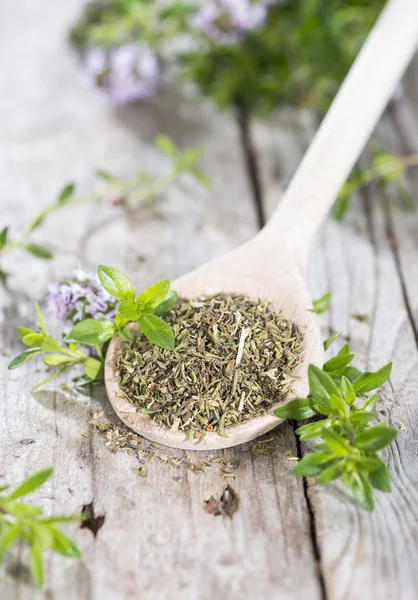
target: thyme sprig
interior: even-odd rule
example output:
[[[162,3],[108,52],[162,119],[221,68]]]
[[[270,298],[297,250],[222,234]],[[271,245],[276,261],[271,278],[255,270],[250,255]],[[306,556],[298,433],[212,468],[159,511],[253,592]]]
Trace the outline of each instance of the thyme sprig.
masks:
[[[310,391],[309,397],[292,400],[274,411],[277,417],[290,419],[303,420],[321,416],[321,419],[301,426],[295,431],[301,441],[315,442],[313,446],[313,452],[301,459],[293,470],[296,475],[307,477],[315,477],[318,483],[326,483],[341,478],[362,508],[370,512],[374,509],[374,489],[388,492],[392,489],[390,475],[386,465],[377,453],[388,446],[397,436],[398,430],[382,422],[370,425],[377,419],[377,413],[373,410],[379,395],[374,391],[382,386],[390,376],[392,364],[387,364],[375,372],[367,371],[363,372],[350,364],[355,356],[351,351],[349,344],[345,344],[336,356],[325,362],[322,369],[310,364],[308,372]],[[324,343],[325,350],[336,339],[337,333]]]
[[[0,486],[0,539],[0,564],[11,547],[17,540],[24,540],[30,547],[30,564],[34,582],[38,588],[42,588],[44,583],[43,553],[48,549],[69,558],[79,559],[81,555],[79,548],[58,526],[62,523],[83,519],[82,515],[46,517],[42,509],[32,504],[20,502],[20,499],[42,486],[51,476],[53,472],[52,467],[38,472],[24,480],[20,485],[10,492],[8,485]]]

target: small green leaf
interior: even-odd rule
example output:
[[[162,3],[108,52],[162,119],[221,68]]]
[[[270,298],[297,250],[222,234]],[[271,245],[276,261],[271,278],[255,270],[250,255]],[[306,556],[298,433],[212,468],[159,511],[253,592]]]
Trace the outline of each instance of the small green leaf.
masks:
[[[71,558],[77,559],[81,558],[81,553],[79,549],[75,543],[65,534],[59,529],[55,527],[50,527],[51,532],[53,540],[51,546],[52,550],[64,556]]]
[[[175,305],[177,301],[178,295],[176,291],[170,290],[164,300],[155,308],[154,313],[157,316],[161,317],[165,315],[172,310]]]
[[[392,367],[392,363],[388,363],[376,372],[371,372],[367,371],[363,373],[354,380],[353,385],[357,395],[362,395],[375,389],[383,385],[389,378],[391,371]]]
[[[42,351],[41,349],[37,348],[32,348],[30,349],[29,349],[17,356],[9,363],[8,368],[10,370],[20,367],[23,364],[29,359],[41,353]]]
[[[368,477],[369,481],[374,488],[386,492],[391,492],[391,479],[389,471],[386,465],[380,458],[376,456],[376,460],[379,464],[378,468],[369,472]]]
[[[70,197],[74,195],[75,189],[75,184],[72,182],[70,182],[62,189],[58,196],[56,201],[58,205],[63,205],[68,201]]]
[[[202,186],[206,187],[210,187],[212,182],[210,177],[207,174],[197,167],[194,167],[190,169],[190,171],[193,176]]]
[[[335,357],[332,358],[325,362],[323,366],[323,370],[329,372],[343,372],[350,362],[354,359],[355,355],[349,352],[350,348],[349,344],[346,344],[338,353]]]
[[[42,344],[45,336],[43,334],[39,333],[28,333],[22,338],[22,342],[27,346],[40,347]]]
[[[354,389],[350,381],[344,376],[342,378],[340,387],[342,395],[346,404],[351,405],[355,402],[356,398],[356,394]]]
[[[335,340],[339,338],[342,332],[337,332],[333,334],[324,341],[324,351],[327,351]]]
[[[42,548],[39,542],[34,542],[30,548],[30,559],[31,569],[35,584],[40,589],[43,587],[44,579],[43,558],[42,555]]]
[[[35,311],[38,321],[39,324],[44,335],[46,336],[48,335],[48,331],[46,327],[40,307],[38,302],[35,302]]]
[[[4,556],[9,548],[13,543],[19,535],[20,533],[19,527],[16,525],[12,525],[8,523],[6,525],[2,522],[2,532],[0,536],[0,564],[1,564]]]
[[[28,252],[37,257],[45,260],[49,260],[53,258],[53,253],[49,250],[48,249],[35,244],[30,244],[24,247],[24,249]]]
[[[332,464],[327,467],[318,474],[317,478],[317,482],[321,484],[325,484],[338,478],[341,476],[344,470],[344,461],[339,461],[334,464]]]
[[[335,455],[340,456],[345,456],[351,453],[352,449],[348,441],[341,436],[330,430],[323,430],[321,437],[323,438],[327,446]]]
[[[316,415],[318,411],[313,398],[303,398],[292,400],[275,409],[274,414],[276,417],[285,419],[302,420],[310,418]]]
[[[318,299],[313,301],[312,303],[314,312],[317,314],[321,314],[325,312],[330,309],[331,294],[332,293],[328,292]]]
[[[118,309],[119,313],[124,317],[130,321],[137,321],[140,315],[136,308],[135,302],[132,300],[124,300],[119,304]]]
[[[179,152],[176,146],[172,140],[167,136],[163,134],[158,134],[154,139],[154,143],[157,148],[167,156],[171,158],[176,158]]]
[[[153,310],[163,302],[167,296],[170,289],[171,284],[169,280],[162,280],[153,284],[140,294],[138,296],[136,302],[136,306],[140,308],[145,307],[153,309]]]
[[[297,463],[293,469],[293,473],[299,476],[309,477],[310,476],[316,476],[324,468],[324,464],[328,463],[336,458],[335,457],[332,452],[326,451],[320,452],[315,452],[304,457]]]
[[[127,321],[128,320],[124,317],[119,313],[118,312],[115,316],[115,325],[118,329],[123,328]]]
[[[135,291],[130,281],[122,272],[117,269],[103,265],[100,265],[98,269],[98,275],[101,283],[105,290],[117,299],[121,301],[126,300],[134,300],[135,295]]]
[[[8,228],[7,226],[3,228],[0,233],[0,250],[6,245],[8,234]]]
[[[38,488],[42,486],[51,476],[53,472],[53,468],[49,468],[41,471],[29,477],[19,486],[10,494],[9,499],[15,499],[24,496]]]
[[[98,169],[97,171],[96,169],[96,176],[103,180],[107,182],[112,182],[117,181],[118,178],[107,171],[106,171],[102,169]]]
[[[21,337],[22,338],[27,335],[30,334],[34,334],[38,333],[38,332],[32,329],[24,327],[17,327],[17,330],[18,332]]]
[[[368,398],[367,399],[364,403],[360,410],[365,411],[372,411],[375,406],[375,405],[379,398],[377,393]]]
[[[377,451],[389,445],[398,435],[398,430],[387,426],[386,423],[382,423],[370,428],[356,436],[354,442],[357,448],[366,451]]]
[[[339,221],[343,221],[347,215],[350,209],[352,200],[351,193],[341,193],[338,197],[334,204],[333,211],[334,217]],[[341,191],[344,192],[344,187]]]
[[[84,364],[84,372],[92,381],[104,379],[104,366],[102,362],[98,359],[93,358],[89,358]]]
[[[53,336],[49,335],[47,335],[44,339],[42,345],[42,350],[45,352],[59,352],[66,351],[66,349],[57,342]]]
[[[168,324],[158,317],[154,315],[141,316],[138,322],[143,333],[150,341],[163,348],[173,350],[175,343],[173,332]]]
[[[110,321],[102,319],[87,319],[76,324],[75,326],[64,339],[65,343],[72,342],[78,342],[87,345],[101,345],[113,337],[115,333],[115,325]]]
[[[367,412],[360,410],[350,413],[349,419],[350,423],[356,426],[364,427],[372,420],[376,419],[377,415],[375,412]]]
[[[373,490],[365,475],[358,473],[353,473],[352,476],[351,489],[354,497],[363,509],[370,512],[373,511],[374,507]]]
[[[338,388],[330,376],[315,365],[309,365],[308,374],[311,394],[316,400],[321,413],[328,414],[331,408],[330,397],[334,396],[338,398],[341,394]]]
[[[341,374],[347,378],[351,383],[361,375],[362,373],[358,368],[350,366],[347,366]]]
[[[296,430],[297,435],[298,435],[300,440],[303,441],[314,439],[321,437],[323,429],[329,427],[331,423],[331,419],[326,419],[328,420],[323,420],[318,422],[306,424]]]
[[[201,155],[201,148],[191,148],[186,150],[179,155],[176,160],[176,167],[178,171],[187,171],[192,170],[200,159]]]
[[[46,365],[51,366],[60,366],[66,364],[73,363],[74,361],[72,358],[63,354],[50,354],[46,356],[45,356],[43,360]]]

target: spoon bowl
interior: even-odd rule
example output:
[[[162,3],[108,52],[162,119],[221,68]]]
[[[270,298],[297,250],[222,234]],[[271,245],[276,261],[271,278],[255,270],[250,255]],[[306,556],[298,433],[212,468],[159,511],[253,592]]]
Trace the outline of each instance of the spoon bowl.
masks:
[[[305,331],[303,361],[293,375],[298,377],[288,398],[306,396],[308,392],[307,370],[310,363],[321,365],[323,352],[321,339],[304,277],[304,267],[311,240],[327,214],[365,145],[418,46],[418,0],[389,0],[339,91],[272,218],[260,233],[247,243],[176,280],[172,286],[182,296],[189,299],[202,295],[221,293],[244,293],[254,300],[262,298]],[[159,426],[124,399],[117,380],[117,360],[122,340],[116,338],[111,341],[106,357],[105,372],[106,387],[111,404],[121,419],[132,429],[155,442],[185,449],[215,450],[246,442],[270,430],[281,421],[272,414],[273,406],[269,414],[228,429],[228,437],[209,432],[199,441],[188,441],[183,433]]]

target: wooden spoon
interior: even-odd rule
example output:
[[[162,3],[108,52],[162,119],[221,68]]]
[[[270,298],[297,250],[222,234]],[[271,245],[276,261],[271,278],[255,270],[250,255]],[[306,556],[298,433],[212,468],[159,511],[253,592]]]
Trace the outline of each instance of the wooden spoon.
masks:
[[[310,363],[322,365],[323,346],[304,276],[304,266],[311,239],[324,219],[367,141],[418,45],[418,0],[389,0],[349,73],[279,205],[266,227],[250,241],[176,280],[172,286],[182,297],[191,298],[207,294],[242,292],[254,299],[264,298],[286,317],[304,328],[304,360],[296,374],[299,378],[293,386],[291,397],[302,397],[308,394],[307,368]],[[106,388],[111,404],[122,421],[135,431],[154,442],[183,449],[210,450],[225,448],[246,442],[274,428],[281,420],[271,414],[256,418],[228,430],[228,438],[209,431],[200,441],[187,441],[184,433],[159,426],[123,398],[116,380],[116,365],[122,339],[114,338],[110,344],[106,358]]]

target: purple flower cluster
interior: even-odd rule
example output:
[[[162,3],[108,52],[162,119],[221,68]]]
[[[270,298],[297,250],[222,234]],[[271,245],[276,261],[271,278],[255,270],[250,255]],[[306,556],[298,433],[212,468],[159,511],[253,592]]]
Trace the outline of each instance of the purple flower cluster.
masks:
[[[116,299],[103,289],[97,276],[83,272],[83,270],[79,269],[75,271],[70,279],[56,284],[51,284],[48,289],[47,303],[49,312],[56,318],[64,322],[70,322],[74,324],[86,318],[103,319],[112,319],[116,313]]]
[[[267,15],[268,7],[277,0],[206,0],[201,6],[196,16],[195,23],[197,27],[201,29],[208,38],[222,44],[234,43],[240,40],[243,34],[256,28],[262,25]]]
[[[162,77],[158,58],[152,50],[141,44],[130,43],[109,51],[98,47],[90,49],[86,54],[84,59],[85,69],[89,80],[107,90],[118,104],[124,104],[151,96],[156,93],[161,84]]]

